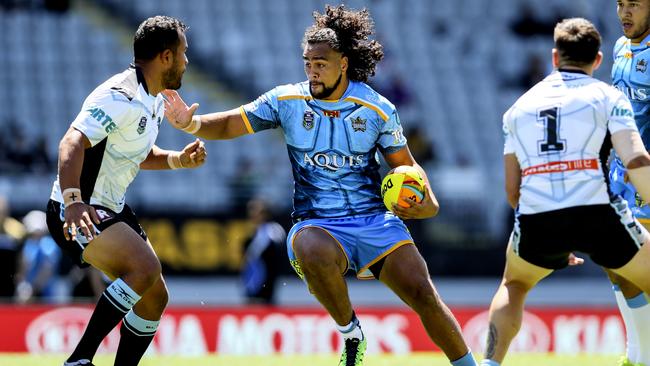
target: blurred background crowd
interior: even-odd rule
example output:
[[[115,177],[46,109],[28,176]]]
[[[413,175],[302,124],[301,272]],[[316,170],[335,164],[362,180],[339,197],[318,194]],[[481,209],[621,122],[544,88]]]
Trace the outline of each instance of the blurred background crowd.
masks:
[[[186,100],[200,102],[200,113],[237,107],[278,85],[304,80],[300,43],[305,28],[312,22],[311,11],[324,9],[325,0],[0,0],[0,223],[0,295],[7,301],[40,301],[65,302],[77,297],[91,298],[102,291],[102,274],[73,267],[48,236],[43,211],[55,176],[58,143],[86,97],[103,80],[127,67],[132,60],[131,42],[134,30],[143,19],[156,14],[174,15],[188,24],[189,63],[181,93]],[[609,82],[611,50],[620,33],[614,0],[366,0],[350,0],[345,3],[354,8],[369,8],[386,55],[370,84],[397,106],[412,153],[428,173],[442,207],[438,218],[408,223],[433,276],[499,276],[503,265],[503,252],[513,217],[503,190],[501,116],[517,97],[551,71],[552,30],[557,20],[569,16],[583,16],[595,23],[603,35],[605,62],[595,76]],[[273,302],[268,286],[277,275],[291,275],[284,248],[284,234],[290,227],[292,175],[280,131],[264,131],[257,136],[208,143],[209,158],[204,168],[178,173],[143,171],[129,189],[127,201],[137,212],[169,274],[240,277],[242,292],[254,302]],[[165,125],[159,136],[158,146],[178,149],[192,138]],[[592,265],[567,272],[602,277]],[[193,184],[194,195],[186,195],[186,185]]]

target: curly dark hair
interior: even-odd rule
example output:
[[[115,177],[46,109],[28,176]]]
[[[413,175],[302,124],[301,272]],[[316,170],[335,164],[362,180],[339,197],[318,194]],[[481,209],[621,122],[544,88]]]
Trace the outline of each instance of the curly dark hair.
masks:
[[[350,80],[366,82],[370,76],[374,76],[376,65],[384,56],[382,45],[378,41],[368,39],[374,32],[374,23],[367,9],[357,11],[348,9],[343,5],[334,6],[326,5],[325,12],[321,14],[315,11],[313,16],[316,22],[305,31],[302,44],[303,48],[309,43],[326,43],[334,50],[341,53],[348,58],[348,66],[347,75]]]
[[[180,41],[178,31],[182,32],[186,32],[189,27],[179,20],[172,17],[159,15],[147,19],[140,24],[134,36],[134,40],[133,44],[135,60],[140,60],[147,61],[151,60],[157,55],[167,49],[171,50],[175,53]]]

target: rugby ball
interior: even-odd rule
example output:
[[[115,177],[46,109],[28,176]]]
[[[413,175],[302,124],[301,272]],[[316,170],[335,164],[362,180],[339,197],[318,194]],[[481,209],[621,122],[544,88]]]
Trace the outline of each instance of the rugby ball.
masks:
[[[411,205],[408,199],[411,199],[416,202],[422,202],[425,195],[425,184],[424,179],[418,170],[411,166],[403,165],[390,170],[383,179],[381,186],[381,195],[384,203],[387,209],[392,211],[393,203],[403,207],[410,207]]]

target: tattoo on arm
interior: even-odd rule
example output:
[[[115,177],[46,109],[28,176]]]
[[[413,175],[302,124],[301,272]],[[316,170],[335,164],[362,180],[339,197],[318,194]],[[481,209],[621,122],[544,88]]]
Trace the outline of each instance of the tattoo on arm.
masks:
[[[496,327],[493,323],[489,323],[489,331],[487,341],[487,345],[485,353],[485,358],[487,359],[491,359],[494,357],[495,353],[496,344],[498,340],[498,332]]]

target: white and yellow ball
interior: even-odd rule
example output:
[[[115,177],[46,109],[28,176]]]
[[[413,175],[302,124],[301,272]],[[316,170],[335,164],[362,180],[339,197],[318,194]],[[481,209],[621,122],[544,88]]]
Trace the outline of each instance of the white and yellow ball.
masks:
[[[424,199],[425,193],[425,181],[418,169],[414,167],[403,165],[390,170],[384,178],[381,187],[381,195],[384,203],[388,210],[392,210],[392,205],[396,204],[402,207],[410,207],[411,205],[408,200],[408,197],[419,203]]]

